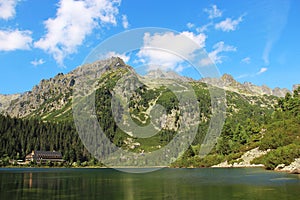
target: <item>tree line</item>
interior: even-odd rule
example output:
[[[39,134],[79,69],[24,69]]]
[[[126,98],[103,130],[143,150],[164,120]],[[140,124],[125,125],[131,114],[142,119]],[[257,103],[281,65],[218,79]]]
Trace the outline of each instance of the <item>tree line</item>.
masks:
[[[21,119],[13,118],[6,116],[0,115],[0,155],[2,159],[8,157],[11,159],[24,159],[26,155],[35,150],[53,151],[53,150],[62,152],[63,159],[69,162],[83,162],[91,160],[92,158],[82,143],[73,123],[65,121],[66,122],[53,123],[55,122],[43,122],[38,119]]]

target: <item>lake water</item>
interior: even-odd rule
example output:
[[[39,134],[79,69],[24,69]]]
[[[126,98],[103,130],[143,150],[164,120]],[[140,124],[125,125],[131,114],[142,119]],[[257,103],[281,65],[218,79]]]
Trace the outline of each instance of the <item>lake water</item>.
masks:
[[[143,174],[132,174],[121,172],[111,169],[29,169],[2,169],[0,171],[0,200],[26,199],[30,200],[63,199],[78,199],[82,200],[99,199],[106,199],[110,200],[117,199],[135,200],[140,199],[182,199],[186,200],[193,199],[214,199],[218,200],[235,199],[260,199],[265,200],[270,199],[275,200],[300,199],[300,176],[283,173],[278,173],[261,169],[164,169],[149,173]]]

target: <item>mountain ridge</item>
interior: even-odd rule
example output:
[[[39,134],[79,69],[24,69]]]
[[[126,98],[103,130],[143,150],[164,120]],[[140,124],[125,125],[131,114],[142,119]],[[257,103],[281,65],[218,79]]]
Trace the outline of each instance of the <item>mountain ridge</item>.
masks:
[[[52,78],[48,79],[42,79],[39,84],[33,86],[32,90],[25,92],[14,99],[10,99],[10,103],[6,102],[7,106],[2,111],[3,114],[8,115],[12,117],[16,117],[20,118],[27,117],[33,115],[42,115],[56,110],[61,109],[68,104],[71,105],[72,97],[72,92],[75,81],[79,74],[84,76],[88,73],[97,75],[103,72],[96,71],[93,69],[97,69],[96,65],[105,65],[104,70],[108,70],[114,67],[118,67],[126,65],[122,59],[116,57],[112,57],[114,58],[103,60],[97,61],[93,63],[84,65],[86,70],[82,71],[81,65],[67,74],[59,73]],[[42,105],[46,105],[41,110]]]
[[[54,77],[47,80],[41,80],[39,84],[34,86],[31,91],[26,92],[22,94],[12,95],[7,96],[3,95],[0,96],[0,113],[3,113],[12,117],[18,117],[20,118],[37,115],[41,115],[47,118],[46,114],[65,107],[68,106],[65,110],[70,109],[71,105],[73,87],[78,74],[84,75],[89,73],[96,77],[100,74],[113,68],[126,67],[134,73],[134,68],[127,65],[120,57],[110,57],[112,58],[97,61],[93,63],[80,66],[66,74],[60,73]],[[169,71],[165,72],[161,70],[154,71],[149,71],[145,77],[153,79],[154,78],[176,79],[185,82],[199,82],[207,84],[240,94],[253,96],[270,95],[280,97],[284,97],[286,93],[292,93],[287,89],[282,89],[278,88],[272,89],[264,85],[262,86],[257,86],[249,82],[241,83],[237,82],[230,74],[225,74],[219,78],[203,78],[197,81],[193,80],[192,78],[181,76],[175,72]],[[95,71],[97,65],[103,65],[102,71]]]
[[[271,95],[279,97],[284,97],[287,93],[291,93],[291,91],[286,88],[281,88],[277,87],[273,89],[272,89],[265,85],[259,86],[255,85],[251,82],[247,82],[241,83],[235,80],[232,76],[228,74],[224,74],[222,77],[218,78],[202,78],[200,81],[223,89],[240,93],[248,95]],[[294,85],[294,88],[296,88],[296,85]]]

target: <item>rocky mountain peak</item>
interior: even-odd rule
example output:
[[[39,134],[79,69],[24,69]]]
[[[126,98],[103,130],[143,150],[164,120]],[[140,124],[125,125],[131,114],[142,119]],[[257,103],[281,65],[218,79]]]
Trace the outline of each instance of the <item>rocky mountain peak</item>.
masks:
[[[72,92],[73,88],[76,83],[77,78],[84,77],[89,77],[95,81],[104,72],[121,68],[127,68],[128,70],[135,71],[130,66],[126,65],[122,59],[118,57],[111,57],[111,58],[94,62],[94,63],[84,65],[79,67],[67,74],[59,73],[54,77],[47,80],[43,79],[39,84],[33,87],[31,91],[23,93],[22,95],[0,95],[0,112],[5,113],[13,117],[24,117],[45,114],[63,108],[64,106],[72,101]],[[282,89],[278,88],[272,89],[265,85],[261,86],[256,86],[250,82],[240,83],[235,80],[230,74],[225,74],[219,78],[204,78],[199,81],[224,89],[247,95],[272,95],[282,97],[286,95],[286,93],[291,92],[287,89]],[[185,82],[194,81],[193,79],[182,76],[173,71],[165,71],[158,69],[148,73],[144,78],[159,79],[176,79]],[[295,85],[294,89],[298,87],[299,85]]]
[[[69,73],[74,75],[79,76],[83,75],[84,76],[88,74],[94,74],[94,75],[99,77],[100,73],[103,73],[103,71],[114,70],[112,69],[128,67],[122,59],[118,57],[112,57],[110,58],[96,61],[92,63],[87,63],[83,65],[76,68],[76,69]]]
[[[293,85],[293,91],[296,90],[300,87],[300,84],[297,84]]]
[[[237,81],[233,78],[234,77],[228,74],[224,74],[221,78],[221,79],[225,84],[229,84],[234,83]]]
[[[180,75],[174,71],[166,71],[159,69],[155,69],[157,70],[150,70],[145,76],[145,78],[158,79],[173,79],[180,80],[184,82],[193,81],[193,79],[191,78],[185,77]]]
[[[23,117],[30,116],[33,114],[39,115],[60,109],[72,100],[72,91],[75,81],[78,76],[84,76],[88,74],[94,77],[98,77],[102,73],[107,70],[111,70],[117,68],[128,67],[121,58],[117,57],[113,57],[103,60],[97,61],[91,64],[86,64],[83,66],[79,67],[67,74],[59,73],[54,77],[47,80],[45,79],[41,80],[39,84],[33,87],[32,90],[21,95],[15,97],[13,103],[10,101],[3,106],[2,100],[4,97],[0,99],[1,106],[3,111],[7,114],[13,117]]]
[[[199,81],[212,85],[216,87],[223,88],[223,89],[235,92],[247,95],[254,95],[252,96],[259,95],[271,95],[279,97],[284,97],[286,94],[291,92],[288,89],[284,88],[276,88],[272,90],[272,89],[265,85],[259,86],[252,84],[254,83],[248,82],[240,83],[234,79],[231,75],[225,73],[222,77],[218,78],[204,78]]]

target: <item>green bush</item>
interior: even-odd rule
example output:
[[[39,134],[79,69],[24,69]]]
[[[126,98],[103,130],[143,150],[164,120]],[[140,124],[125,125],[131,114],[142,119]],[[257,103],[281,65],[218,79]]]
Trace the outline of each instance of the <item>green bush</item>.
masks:
[[[279,131],[281,132],[274,130],[277,132],[271,132],[265,135],[263,139],[261,140],[260,147],[258,147],[262,150],[273,149],[275,149],[279,147],[285,146],[292,143],[293,142],[293,138],[288,136],[286,133]]]
[[[283,164],[288,165],[296,159],[294,158],[299,158],[300,156],[300,146],[295,144],[291,144],[283,147],[279,147],[278,149],[271,151],[265,155],[262,156],[253,160],[251,163],[254,164],[261,164],[265,165],[266,169],[274,170],[279,164]]]

